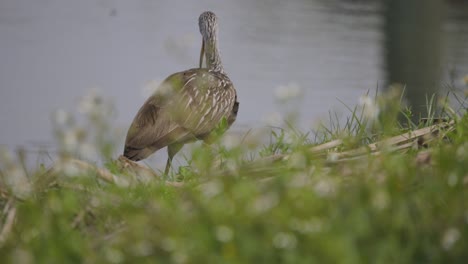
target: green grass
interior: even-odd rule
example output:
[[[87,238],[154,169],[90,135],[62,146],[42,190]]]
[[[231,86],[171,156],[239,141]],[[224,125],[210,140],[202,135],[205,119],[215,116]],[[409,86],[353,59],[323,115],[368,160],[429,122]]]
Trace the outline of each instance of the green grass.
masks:
[[[40,167],[26,175],[21,175],[21,161],[4,152],[0,166],[0,258],[2,263],[464,263],[468,257],[468,115],[448,108],[441,115],[456,121],[454,130],[438,136],[426,146],[401,152],[386,150],[377,155],[366,154],[359,158],[330,163],[330,153],[348,150],[419,128],[416,124],[400,125],[398,116],[409,111],[401,106],[396,95],[375,98],[382,112],[371,119],[358,108],[350,108],[351,115],[342,126],[336,123],[312,133],[299,132],[291,125],[275,129],[262,137],[269,141],[226,146],[221,139],[211,147],[204,146],[194,147],[187,166],[181,167],[173,180],[181,183],[176,187],[157,179],[138,181],[127,174],[118,176],[125,180],[114,183],[105,182],[92,170],[85,171],[68,168],[66,173],[55,173]],[[120,171],[116,161],[112,160],[112,141],[102,142],[104,133],[111,125],[111,121],[96,111],[89,115],[77,145],[67,142],[66,133],[77,124],[70,119],[55,125],[62,156],[82,157],[79,146],[87,142],[96,142],[98,156],[106,162],[108,169],[115,173]],[[327,151],[324,158],[309,151],[311,146],[341,138],[344,144]],[[256,162],[272,155],[287,155],[275,162]],[[430,153],[430,162],[417,162],[420,152]]]

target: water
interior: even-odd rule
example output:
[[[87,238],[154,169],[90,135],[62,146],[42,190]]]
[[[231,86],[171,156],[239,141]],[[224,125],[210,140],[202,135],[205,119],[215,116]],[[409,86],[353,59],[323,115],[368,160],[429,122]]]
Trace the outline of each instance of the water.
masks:
[[[14,148],[24,146],[30,149],[43,144],[53,146],[50,116],[55,109],[75,111],[78,100],[92,89],[98,89],[107,97],[114,100],[118,113],[117,125],[125,130],[148,95],[146,87],[153,80],[160,81],[172,73],[197,66],[200,46],[197,19],[201,11],[212,10],[220,17],[220,49],[225,68],[237,88],[240,104],[238,120],[232,129],[237,130],[264,125],[276,113],[284,114],[291,109],[278,103],[274,93],[281,87],[299,87],[301,98],[294,102],[294,107],[300,114],[299,124],[305,129],[313,127],[321,120],[327,120],[329,111],[344,115],[348,114],[344,104],[351,106],[357,104],[360,96],[384,83],[382,9],[378,1],[331,1],[317,0],[273,1],[262,0],[252,1],[188,1],[160,0],[156,1],[92,0],[73,1],[53,0],[3,0],[0,4],[0,79],[1,95],[0,100],[1,144]],[[451,8],[444,23],[445,49],[442,68],[447,77],[450,71],[459,77],[468,73],[468,7],[462,5]]]

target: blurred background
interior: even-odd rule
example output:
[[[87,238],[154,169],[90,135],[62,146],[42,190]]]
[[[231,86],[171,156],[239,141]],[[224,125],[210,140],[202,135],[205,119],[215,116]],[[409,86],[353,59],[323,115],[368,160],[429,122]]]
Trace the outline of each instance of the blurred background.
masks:
[[[269,0],[188,1],[173,0],[79,0],[1,0],[0,5],[0,144],[13,149],[21,146],[31,151],[54,148],[51,121],[52,113],[59,109],[75,113],[80,100],[92,90],[115,102],[116,124],[125,133],[135,114],[154,88],[170,74],[197,66],[201,42],[197,24],[199,13],[210,9],[218,15],[220,26],[219,44],[225,69],[237,88],[240,106],[237,122],[232,129],[236,131],[278,123],[292,109],[280,102],[292,98],[294,110],[299,113],[297,121],[301,129],[308,130],[328,120],[329,111],[343,117],[350,113],[344,105],[352,107],[359,103],[359,98],[369,91],[373,94],[393,83],[408,84],[407,99],[416,111],[425,103],[425,93],[445,93],[444,89],[463,89],[463,78],[468,72],[468,1],[428,0],[300,0],[289,1]]]

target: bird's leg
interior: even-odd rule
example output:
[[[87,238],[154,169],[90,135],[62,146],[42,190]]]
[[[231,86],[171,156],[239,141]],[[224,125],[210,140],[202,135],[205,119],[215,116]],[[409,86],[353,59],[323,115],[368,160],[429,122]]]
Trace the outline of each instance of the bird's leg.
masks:
[[[167,149],[168,153],[168,157],[164,174],[165,176],[166,178],[172,165],[172,160],[175,155],[179,152],[183,145],[184,144],[176,144],[178,143],[169,145]]]
[[[168,157],[166,165],[164,174],[164,178],[166,178],[168,174],[170,167],[171,167],[172,159],[171,157]]]

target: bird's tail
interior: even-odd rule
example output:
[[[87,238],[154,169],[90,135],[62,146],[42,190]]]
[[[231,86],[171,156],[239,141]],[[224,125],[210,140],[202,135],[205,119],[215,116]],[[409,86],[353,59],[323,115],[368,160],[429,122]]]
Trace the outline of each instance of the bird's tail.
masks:
[[[145,155],[145,148],[136,148],[129,146],[125,146],[123,156],[133,161],[138,161],[143,159],[147,157],[150,154]]]

